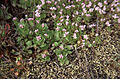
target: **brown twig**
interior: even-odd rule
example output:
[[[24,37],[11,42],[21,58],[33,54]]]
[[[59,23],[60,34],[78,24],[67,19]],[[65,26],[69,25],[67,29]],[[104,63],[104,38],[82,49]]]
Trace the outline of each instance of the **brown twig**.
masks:
[[[89,63],[87,57],[86,58],[86,53],[84,51],[84,55],[86,63],[86,69],[88,73],[88,78],[91,79],[90,74],[88,70],[88,67],[87,67]]]

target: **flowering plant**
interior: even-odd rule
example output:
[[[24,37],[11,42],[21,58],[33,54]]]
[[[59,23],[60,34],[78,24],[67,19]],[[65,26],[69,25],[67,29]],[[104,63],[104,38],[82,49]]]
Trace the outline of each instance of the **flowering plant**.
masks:
[[[58,58],[59,62],[60,60],[61,65],[70,63],[69,62],[66,55],[71,54],[75,44],[78,43],[78,46],[82,47],[80,48],[87,47],[91,47],[96,45],[96,44],[101,42],[99,36],[98,32],[98,28],[102,25],[105,25],[109,27],[112,25],[110,21],[105,18],[105,16],[109,16],[106,11],[110,11],[108,7],[107,9],[108,2],[106,0],[104,1],[96,0],[92,0],[88,2],[87,0],[74,0],[76,1],[67,0],[67,4],[65,0],[56,0],[58,1],[52,0],[41,0],[40,5],[37,5],[35,9],[34,15],[30,19],[28,15],[27,14],[25,19],[21,19],[19,23],[16,18],[13,19],[15,24],[17,27],[17,29],[16,29],[19,34],[18,39],[18,44],[22,47],[24,52],[28,52],[29,53],[24,53],[25,55],[28,54],[32,54],[34,49],[37,53],[41,53],[41,56],[40,56],[44,61],[49,60],[50,60],[49,56],[50,54],[49,50],[53,50],[52,54],[53,53],[55,53]],[[118,3],[117,4],[118,0],[114,1],[113,2],[111,6],[112,6],[116,7],[115,11],[119,12]],[[110,18],[114,18],[116,23],[117,19],[119,18],[117,14],[115,14]],[[88,39],[92,36],[95,36],[95,39],[92,41]],[[47,49],[47,52],[46,53],[42,53],[40,52],[46,51]],[[89,35],[87,34],[91,32],[92,32],[91,35]]]

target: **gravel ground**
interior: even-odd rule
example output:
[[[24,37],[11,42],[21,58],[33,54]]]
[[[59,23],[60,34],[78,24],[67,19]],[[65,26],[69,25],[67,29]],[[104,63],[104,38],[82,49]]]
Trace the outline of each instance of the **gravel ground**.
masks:
[[[76,58],[76,57],[75,53],[74,53],[68,57],[70,61],[70,64],[66,66],[60,66],[57,60],[55,59],[49,62],[42,62],[37,58],[26,60],[24,64],[23,64],[25,67],[25,69],[22,69],[21,70],[18,76],[16,76],[14,75],[15,71],[13,72],[10,71],[11,68],[14,68],[15,64],[10,62],[4,62],[0,64],[0,79],[4,79],[6,76],[6,79],[119,79],[120,77],[120,30],[118,29],[114,29],[110,31],[112,32],[107,31],[105,27],[100,33],[100,35],[102,42],[101,44],[96,46],[97,47],[86,49],[87,50],[80,49],[82,50],[78,50],[79,54],[79,58]],[[25,70],[25,73],[24,71]]]

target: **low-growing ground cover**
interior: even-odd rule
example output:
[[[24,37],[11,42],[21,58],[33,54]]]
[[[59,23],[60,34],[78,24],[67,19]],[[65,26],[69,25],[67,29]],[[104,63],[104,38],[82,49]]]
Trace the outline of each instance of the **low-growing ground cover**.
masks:
[[[1,13],[2,15],[9,14],[7,18],[1,21],[1,32],[0,30],[1,38],[0,43],[1,43],[0,47],[0,51],[1,71],[3,72],[1,77],[27,79],[25,78],[36,79],[40,78],[44,79],[48,78],[72,79],[76,79],[80,78],[82,79],[86,78],[93,79],[104,79],[102,78],[109,79],[115,79],[119,78],[119,65],[120,67],[119,58],[119,54],[120,48],[119,50],[120,45],[119,34],[120,26],[119,28],[120,19],[119,14],[120,16],[119,2],[118,0],[110,1],[93,0],[89,1],[85,0],[77,0],[73,1],[69,0],[57,0],[59,1],[51,0],[39,0],[41,1],[35,0],[31,1],[25,0],[27,1],[21,0],[20,1],[13,0],[11,4],[7,5],[12,7],[6,7],[7,0],[1,6],[2,8]],[[14,13],[9,12],[9,10],[12,10],[16,8],[16,12],[23,11],[17,15],[13,15]],[[11,24],[7,24],[6,20],[11,22]],[[2,69],[6,66],[6,70]],[[12,18],[12,21],[8,20]],[[10,66],[7,65],[10,64]],[[8,12],[7,9],[8,8]]]

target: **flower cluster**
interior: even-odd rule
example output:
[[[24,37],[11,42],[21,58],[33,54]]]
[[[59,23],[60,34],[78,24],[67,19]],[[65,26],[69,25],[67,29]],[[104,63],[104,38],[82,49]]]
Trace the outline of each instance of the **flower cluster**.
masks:
[[[109,0],[100,1],[102,0],[90,0],[92,1],[84,0],[42,0],[39,2],[41,3],[37,5],[35,11],[35,18],[28,18],[26,15],[26,19],[28,20],[21,19],[20,22],[21,23],[16,23],[16,19],[18,18],[13,18],[14,23],[15,21],[16,26],[19,25],[18,30],[21,35],[24,39],[26,37],[27,41],[28,41],[26,45],[28,45],[27,49],[28,48],[30,48],[32,46],[42,51],[44,50],[48,50],[48,48],[54,49],[55,48],[56,48],[54,52],[55,52],[57,56],[59,61],[63,64],[64,63],[68,63],[67,59],[67,55],[71,53],[70,52],[71,48],[67,45],[71,45],[73,48],[73,45],[77,42],[81,40],[80,45],[81,43],[81,47],[89,47],[93,46],[99,41],[99,37],[98,33],[96,33],[95,29],[97,28],[98,30],[98,26],[101,27],[107,26],[109,27],[120,23],[120,18],[118,13],[120,12],[119,4],[119,0],[113,0],[110,5],[108,1]],[[94,36],[96,36],[96,38],[91,42],[89,38],[89,31],[88,29],[93,32]],[[41,57],[43,58],[47,58],[47,54],[42,54]],[[31,27],[33,26],[35,26],[33,30],[33,27],[31,31]],[[45,21],[47,17],[47,19],[49,20]],[[30,38],[27,39],[27,36],[28,37]],[[52,27],[52,31],[51,29]]]

